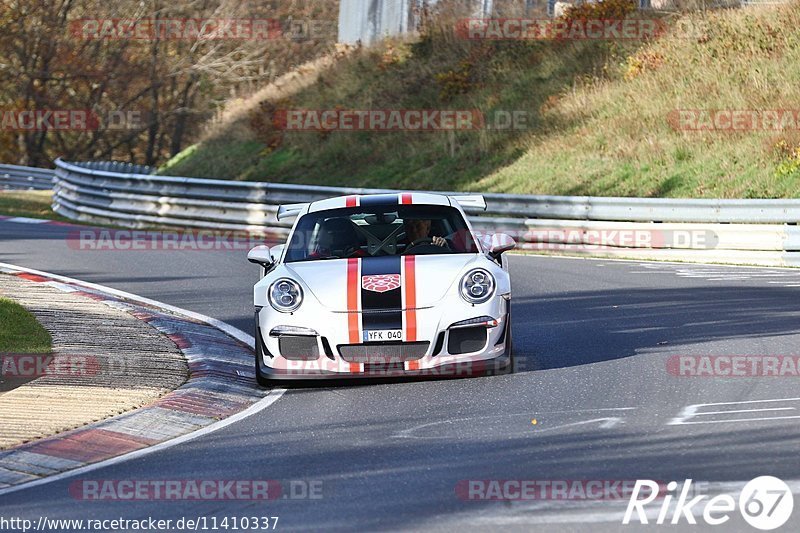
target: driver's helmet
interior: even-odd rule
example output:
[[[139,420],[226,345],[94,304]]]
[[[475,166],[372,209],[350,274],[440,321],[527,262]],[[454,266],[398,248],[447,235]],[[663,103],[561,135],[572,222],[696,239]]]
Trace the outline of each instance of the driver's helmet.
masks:
[[[318,252],[323,252],[329,255],[336,256],[343,256],[352,249],[359,246],[359,236],[354,226],[350,220],[343,218],[332,218],[324,221],[320,226],[320,235],[318,243]]]

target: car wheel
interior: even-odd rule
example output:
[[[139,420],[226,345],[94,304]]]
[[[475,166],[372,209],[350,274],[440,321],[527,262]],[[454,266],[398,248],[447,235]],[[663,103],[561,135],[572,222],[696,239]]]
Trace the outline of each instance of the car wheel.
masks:
[[[262,375],[261,367],[261,363],[263,355],[263,350],[260,333],[258,329],[258,325],[256,323],[255,332],[255,374],[257,383],[263,387],[268,387],[272,384],[270,380]]]
[[[508,365],[502,370],[497,373],[499,375],[513,374],[515,365],[515,360],[513,350],[513,342],[510,321],[509,323],[507,333],[507,342],[506,351],[509,355],[508,360]]]
[[[513,347],[513,343],[511,326],[509,323],[508,336],[508,345],[507,350],[509,354],[509,366],[506,374],[510,374],[514,373],[515,365],[515,359]]]

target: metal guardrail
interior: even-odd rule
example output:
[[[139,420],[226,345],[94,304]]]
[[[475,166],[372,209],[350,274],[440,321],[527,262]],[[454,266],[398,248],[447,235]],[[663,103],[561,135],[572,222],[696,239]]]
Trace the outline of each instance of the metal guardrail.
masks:
[[[47,190],[52,189],[53,185],[54,170],[12,165],[0,165],[0,189],[6,190],[10,189],[21,190]]]
[[[117,173],[123,173],[142,174],[149,175],[154,173],[156,169],[150,166],[133,164],[133,163],[113,161],[93,161],[89,162],[83,162],[79,163],[79,166],[92,170],[96,170]]]
[[[649,258],[653,256],[687,260],[733,262],[772,265],[800,265],[800,200],[724,200],[533,196],[485,193],[488,206],[487,212],[468,211],[476,228],[483,232],[510,232],[526,250],[559,250],[585,254]],[[64,217],[94,223],[106,223],[135,228],[166,226],[267,232],[280,238],[288,233],[291,222],[278,222],[275,217],[279,204],[308,202],[334,196],[394,192],[388,189],[345,188],[257,182],[242,182],[153,175],[151,168],[115,163],[71,163],[58,159],[56,163],[53,209]],[[604,246],[601,240],[615,232],[638,232],[651,237],[641,242],[614,242]]]

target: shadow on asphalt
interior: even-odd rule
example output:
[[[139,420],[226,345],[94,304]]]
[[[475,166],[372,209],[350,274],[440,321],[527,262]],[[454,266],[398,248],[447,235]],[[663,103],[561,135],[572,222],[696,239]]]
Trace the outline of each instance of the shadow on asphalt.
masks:
[[[797,289],[785,287],[714,286],[709,287],[665,288],[567,292],[536,297],[515,297],[513,302],[514,338],[521,371],[563,368],[635,356],[648,349],[662,349],[679,350],[682,345],[737,339],[755,339],[800,333],[800,308]],[[729,353],[726,355],[777,355],[761,353]]]

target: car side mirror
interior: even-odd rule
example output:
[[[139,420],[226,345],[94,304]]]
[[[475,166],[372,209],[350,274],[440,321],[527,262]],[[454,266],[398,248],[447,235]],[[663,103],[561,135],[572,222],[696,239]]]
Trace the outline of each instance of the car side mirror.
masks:
[[[269,247],[265,245],[259,245],[249,251],[247,257],[249,262],[262,266],[265,270],[271,268],[274,264],[273,256]]]
[[[515,249],[517,245],[516,241],[513,238],[506,234],[494,234],[491,238],[489,249],[489,255],[496,259],[506,252]]]
[[[283,254],[286,244],[282,244],[274,246],[269,250],[271,255],[273,264],[277,263],[279,261]]]

